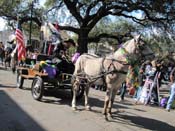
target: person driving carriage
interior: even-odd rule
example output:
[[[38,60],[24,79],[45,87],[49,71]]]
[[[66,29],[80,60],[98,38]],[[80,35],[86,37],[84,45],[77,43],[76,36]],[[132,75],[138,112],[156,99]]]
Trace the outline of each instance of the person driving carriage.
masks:
[[[58,69],[65,73],[73,73],[74,69],[74,67],[73,63],[69,62],[69,60],[67,58],[67,50],[71,47],[75,47],[76,45],[74,41],[75,40],[69,39],[67,41],[66,39],[63,43],[61,42],[56,45],[54,50],[53,52],[52,59],[56,59],[54,58],[61,60],[61,62],[57,65]]]
[[[63,43],[61,42],[56,45],[54,50],[53,53],[53,58],[56,58],[54,57],[62,59],[66,57],[67,56],[66,51],[71,47],[75,47],[76,45],[74,41],[75,40],[69,39],[67,41],[66,39]]]

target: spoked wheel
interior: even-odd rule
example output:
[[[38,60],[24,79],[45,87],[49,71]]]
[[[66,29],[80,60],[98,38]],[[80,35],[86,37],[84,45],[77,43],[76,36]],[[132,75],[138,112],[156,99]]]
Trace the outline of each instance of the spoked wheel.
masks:
[[[32,95],[34,99],[40,101],[42,99],[44,91],[43,82],[42,78],[38,76],[36,76],[33,81],[31,91]]]
[[[17,76],[17,84],[16,82],[17,88],[23,89],[24,78],[18,73]]]
[[[76,99],[78,100],[82,98],[84,94],[84,90],[85,90],[83,85],[80,85],[76,95]],[[73,96],[73,90],[72,92],[72,98]]]

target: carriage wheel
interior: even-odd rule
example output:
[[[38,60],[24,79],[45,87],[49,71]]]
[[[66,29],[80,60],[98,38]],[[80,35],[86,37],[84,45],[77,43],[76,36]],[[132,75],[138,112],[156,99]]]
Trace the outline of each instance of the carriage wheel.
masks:
[[[24,78],[18,73],[17,76],[17,88],[23,89]]]
[[[84,95],[84,90],[85,90],[83,85],[81,85],[80,84],[79,89],[77,92],[76,98],[77,100],[81,99]],[[71,94],[73,98],[73,91],[71,91]]]
[[[43,81],[41,77],[37,76],[36,76],[33,81],[32,84],[31,92],[34,99],[40,101],[42,99],[44,91]]]

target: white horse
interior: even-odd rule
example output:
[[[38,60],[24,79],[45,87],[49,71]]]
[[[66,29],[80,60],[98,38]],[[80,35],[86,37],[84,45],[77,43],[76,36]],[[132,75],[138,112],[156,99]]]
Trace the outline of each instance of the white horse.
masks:
[[[144,46],[143,41],[141,44],[140,41],[140,36],[141,35],[137,36],[133,39],[129,41],[128,41],[124,44],[110,57],[99,57],[87,54],[84,54],[80,56],[75,64],[75,69],[74,74],[75,78],[73,82],[73,92],[72,107],[75,111],[76,109],[76,95],[78,88],[80,84],[84,84],[85,86],[85,108],[89,111],[90,107],[88,100],[88,95],[90,86],[96,82],[98,82],[98,85],[101,84],[105,85],[107,89],[105,99],[103,113],[107,117],[111,117],[111,111],[112,107],[115,97],[117,91],[120,87],[121,83],[125,79],[126,75],[124,72],[127,72],[128,67],[130,62],[137,60],[140,58],[142,53],[144,49],[143,46]],[[140,48],[142,45],[142,49]],[[84,81],[84,83],[81,82]]]

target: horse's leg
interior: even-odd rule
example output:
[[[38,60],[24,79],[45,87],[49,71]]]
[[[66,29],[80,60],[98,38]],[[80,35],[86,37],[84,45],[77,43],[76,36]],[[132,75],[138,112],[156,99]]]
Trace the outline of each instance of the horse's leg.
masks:
[[[91,85],[89,84],[87,84],[85,88],[85,108],[86,110],[90,110],[91,109],[89,104],[89,100],[88,96]]]
[[[107,115],[107,110],[110,98],[111,88],[108,88],[108,85],[107,87],[105,99],[103,111],[103,113],[102,111],[103,115]]]
[[[72,104],[72,109],[74,110],[78,109],[76,107],[76,96],[79,85],[79,81],[77,80],[75,80],[73,84],[73,88],[72,86],[73,90],[72,88],[73,93]]]
[[[115,89],[113,89],[111,93],[111,94],[108,106],[107,111],[108,118],[109,117],[111,117],[111,112],[113,105],[114,99],[115,101],[115,97],[117,90]]]

